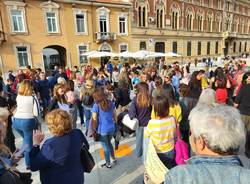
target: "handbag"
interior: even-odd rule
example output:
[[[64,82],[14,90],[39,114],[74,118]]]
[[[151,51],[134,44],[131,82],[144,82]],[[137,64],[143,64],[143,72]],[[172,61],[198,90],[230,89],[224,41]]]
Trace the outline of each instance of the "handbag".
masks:
[[[83,166],[84,170],[84,172],[89,173],[91,172],[95,165],[95,162],[91,154],[88,150],[85,144],[83,144],[81,148],[81,162]]]
[[[40,122],[38,117],[34,116],[35,122],[35,129],[40,130],[41,130],[41,122]],[[40,112],[39,103],[36,98],[37,97],[33,96],[33,104],[36,104],[36,107],[38,111],[38,116],[40,116]]]
[[[19,172],[16,168],[12,167],[10,167],[0,156],[0,164],[1,162],[4,168],[4,172],[3,173],[0,177],[0,183],[17,184],[30,184],[34,181],[31,178],[31,173],[23,173]]]
[[[176,154],[175,159],[176,164],[179,165],[185,164],[185,161],[189,159],[189,155],[188,146],[181,138],[181,134],[178,126],[176,122],[176,119],[175,121],[176,129],[177,141],[175,143],[175,150]]]
[[[134,118],[131,120],[128,114],[127,114],[123,117],[122,122],[124,125],[132,130],[137,130],[135,129],[139,126],[139,122],[138,119]]]
[[[147,151],[147,155],[145,161],[145,168],[144,183],[148,183],[161,184],[165,179],[165,175],[168,171],[168,169],[162,162],[157,154],[156,150],[153,143],[151,139],[149,139],[149,141]]]

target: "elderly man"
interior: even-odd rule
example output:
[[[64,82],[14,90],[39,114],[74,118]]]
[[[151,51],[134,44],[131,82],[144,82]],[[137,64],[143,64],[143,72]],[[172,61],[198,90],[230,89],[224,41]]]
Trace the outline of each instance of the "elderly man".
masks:
[[[166,175],[165,184],[237,184],[244,184],[249,183],[250,174],[250,170],[243,168],[242,164],[237,155],[240,145],[244,142],[245,136],[245,129],[238,110],[232,107],[216,104],[210,105],[200,105],[192,110],[189,117],[191,133],[189,139],[192,149],[197,156],[192,157],[188,160],[186,165],[177,166],[169,171]]]

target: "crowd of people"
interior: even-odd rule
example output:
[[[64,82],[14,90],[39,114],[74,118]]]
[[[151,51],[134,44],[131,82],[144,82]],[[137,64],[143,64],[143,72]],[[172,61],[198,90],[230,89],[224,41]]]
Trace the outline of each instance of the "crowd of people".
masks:
[[[42,184],[69,183],[84,183],[84,167],[80,157],[82,145],[90,146],[86,137],[90,137],[102,144],[105,161],[101,166],[110,169],[118,162],[113,149],[118,149],[121,136],[126,137],[126,135],[136,136],[136,144],[135,153],[137,157],[142,158],[146,155],[147,149],[147,139],[151,139],[160,160],[170,170],[166,175],[165,183],[204,183],[204,181],[220,181],[222,177],[229,183],[247,183],[250,171],[244,168],[236,153],[246,138],[245,149],[245,155],[250,159],[250,70],[244,61],[238,60],[232,60],[223,67],[212,68],[190,71],[190,63],[182,66],[177,62],[168,65],[161,58],[160,61],[140,64],[136,63],[124,63],[114,64],[110,61],[97,68],[87,65],[79,67],[75,65],[72,69],[68,67],[56,66],[50,73],[46,73],[40,69],[34,69],[28,66],[25,70],[18,69],[17,74],[10,70],[6,80],[0,79],[0,181],[10,181],[5,172],[5,165],[15,167],[19,160],[24,157],[27,171],[40,171],[40,179]],[[178,166],[175,160],[176,152],[175,148],[177,127],[181,133],[181,138],[188,146],[190,156],[194,154],[199,155],[189,159],[185,165]],[[135,130],[127,128],[122,121],[127,113],[130,119],[136,119],[139,123]],[[16,148],[13,129],[23,138],[22,148]],[[44,120],[52,137],[44,141],[43,127],[40,120]],[[111,145],[114,138],[115,148]],[[76,124],[78,118],[81,125]],[[209,176],[205,173],[209,172]]]

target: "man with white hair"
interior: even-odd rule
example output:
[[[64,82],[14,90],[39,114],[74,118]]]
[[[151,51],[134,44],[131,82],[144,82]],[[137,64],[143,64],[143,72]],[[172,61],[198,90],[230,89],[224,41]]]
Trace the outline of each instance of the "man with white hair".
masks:
[[[236,108],[228,106],[216,104],[204,105],[200,104],[193,109],[189,115],[190,127],[191,132],[189,139],[191,147],[196,156],[190,158],[185,165],[178,166],[170,170],[166,175],[165,184],[237,184],[244,184],[249,183],[250,174],[250,170],[244,168],[240,160],[237,155],[240,146],[245,138],[245,128],[241,118],[240,114]]]

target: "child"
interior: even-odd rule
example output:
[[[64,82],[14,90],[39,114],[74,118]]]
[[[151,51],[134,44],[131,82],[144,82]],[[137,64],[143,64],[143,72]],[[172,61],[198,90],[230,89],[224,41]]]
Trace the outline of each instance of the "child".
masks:
[[[157,153],[160,159],[167,168],[169,169],[175,166],[175,151],[174,147],[175,143],[175,138],[176,124],[175,119],[173,116],[169,116],[169,102],[167,98],[163,95],[159,94],[160,95],[156,95],[153,99],[153,107],[155,114],[155,118],[150,120],[145,131],[144,136],[151,139],[155,147]]]

